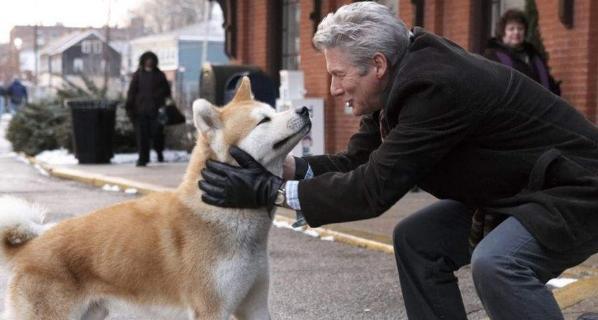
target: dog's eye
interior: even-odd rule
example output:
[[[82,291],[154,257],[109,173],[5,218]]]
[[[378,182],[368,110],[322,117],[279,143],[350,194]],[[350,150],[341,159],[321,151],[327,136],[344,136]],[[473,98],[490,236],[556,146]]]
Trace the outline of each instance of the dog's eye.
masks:
[[[268,117],[264,117],[257,125],[258,126],[264,123],[270,122],[271,120],[272,119]]]

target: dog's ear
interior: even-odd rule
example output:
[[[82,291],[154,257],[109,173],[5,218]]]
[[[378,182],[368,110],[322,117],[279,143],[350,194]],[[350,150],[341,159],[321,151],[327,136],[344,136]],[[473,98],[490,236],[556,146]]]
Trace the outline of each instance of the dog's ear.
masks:
[[[205,134],[212,130],[222,128],[222,123],[220,117],[220,113],[218,109],[208,101],[204,99],[196,99],[193,104],[193,111],[194,123],[196,127],[200,132]]]
[[[246,76],[243,76],[240,84],[238,88],[232,101],[235,102],[239,102],[249,100],[253,100],[253,96],[251,88],[251,83],[250,79]]]

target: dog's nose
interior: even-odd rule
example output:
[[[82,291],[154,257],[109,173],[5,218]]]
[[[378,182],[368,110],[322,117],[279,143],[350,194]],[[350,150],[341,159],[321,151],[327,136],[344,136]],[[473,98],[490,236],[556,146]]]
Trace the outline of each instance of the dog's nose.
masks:
[[[309,109],[307,107],[303,106],[304,107],[297,107],[295,110],[296,113],[301,116],[309,116]]]

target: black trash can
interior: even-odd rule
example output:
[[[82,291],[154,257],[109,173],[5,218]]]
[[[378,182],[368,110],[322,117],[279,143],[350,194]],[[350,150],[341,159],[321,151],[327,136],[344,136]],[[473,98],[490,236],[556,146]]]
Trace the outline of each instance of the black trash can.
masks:
[[[76,158],[78,159],[80,164],[86,164],[109,163],[113,155],[113,142],[115,123],[116,107],[119,101],[111,100],[77,99],[66,100],[66,105],[70,108],[72,117],[73,139],[73,144]]]
[[[226,104],[232,100],[236,92],[236,90],[243,76],[248,76],[251,82],[252,91],[256,100],[266,103],[276,109],[276,100],[278,97],[278,88],[273,79],[263,72],[259,71],[243,71],[230,76],[226,84],[223,104]]]
[[[200,77],[200,83],[199,94],[200,98],[206,99],[213,104],[219,106],[223,106],[225,103],[225,95],[226,87],[233,76],[243,72],[257,72],[260,70],[258,67],[249,65],[215,65],[207,63],[203,65]]]

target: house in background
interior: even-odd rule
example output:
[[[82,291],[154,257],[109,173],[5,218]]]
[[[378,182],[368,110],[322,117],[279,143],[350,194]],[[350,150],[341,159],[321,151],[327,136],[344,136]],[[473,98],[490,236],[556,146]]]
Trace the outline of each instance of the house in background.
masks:
[[[137,62],[142,53],[146,51],[152,51],[158,56],[160,69],[164,72],[172,87],[174,97],[177,103],[182,106],[190,106],[191,102],[199,97],[199,85],[201,68],[204,63],[208,62],[214,64],[227,64],[229,60],[224,51],[224,34],[222,13],[218,5],[213,5],[210,19],[206,22],[195,24],[176,30],[135,39],[130,42],[131,64],[130,74],[138,68]]]
[[[225,21],[225,51],[234,63],[255,65],[266,71],[271,77],[277,79],[281,70],[301,70],[304,74],[306,97],[325,97],[325,144],[327,152],[333,153],[345,150],[349,138],[358,128],[359,120],[344,110],[342,101],[337,101],[329,95],[330,78],[326,71],[324,56],[315,50],[311,41],[318,24],[327,14],[336,10],[341,6],[356,1],[348,0],[258,0],[251,1],[229,0],[215,0],[223,7]],[[598,122],[598,45],[598,1],[590,0],[562,1],[546,0],[535,0],[539,17],[539,25],[545,47],[549,54],[551,71],[557,79],[562,80],[563,97],[579,110],[591,121]],[[488,38],[493,35],[493,28],[499,16],[510,7],[522,8],[527,0],[379,0],[392,8],[410,27],[416,25],[448,38],[472,52],[481,52]]]
[[[115,48],[108,44],[100,33],[94,30],[89,30],[68,34],[47,44],[40,52],[40,69],[38,85],[50,91],[63,87],[67,80],[79,86],[84,86],[82,75],[91,80],[99,87],[103,87],[106,76],[108,81],[108,91],[110,95],[115,96],[120,92],[122,87],[121,78],[121,55]]]
[[[53,26],[35,25],[18,25],[13,27],[10,31],[8,49],[10,50],[5,54],[7,61],[0,61],[0,80],[9,81],[13,76],[17,76],[35,83],[39,72],[40,64],[40,50],[49,44],[66,35],[81,31],[94,30],[105,37],[109,33],[109,40],[110,44],[119,49],[125,47],[122,51],[126,51],[125,43],[132,39],[145,35],[147,31],[142,17],[132,17],[126,27],[114,27],[106,28],[106,26],[97,28],[85,27],[68,27],[61,24],[57,24]],[[127,61],[123,59],[123,67],[128,67]]]

